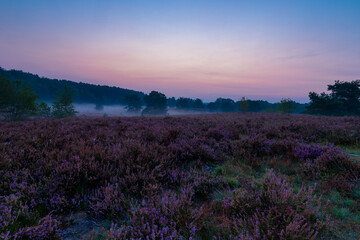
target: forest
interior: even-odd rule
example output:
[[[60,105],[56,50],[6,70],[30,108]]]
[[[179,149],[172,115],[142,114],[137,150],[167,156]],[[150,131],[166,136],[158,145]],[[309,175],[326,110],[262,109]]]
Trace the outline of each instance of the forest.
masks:
[[[45,102],[48,103],[56,99],[59,90],[63,89],[65,85],[71,90],[73,103],[87,103],[96,104],[95,108],[100,109],[105,105],[125,105],[129,112],[135,113],[145,109],[145,114],[152,114],[147,105],[153,105],[151,102],[162,105],[164,109],[159,111],[155,111],[155,114],[160,113],[165,115],[167,107],[185,112],[242,112],[276,112],[303,113],[306,109],[307,104],[301,104],[289,99],[282,99],[284,106],[282,102],[276,103],[270,103],[264,100],[252,100],[240,96],[238,101],[228,98],[219,97],[215,101],[206,103],[198,98],[194,99],[183,97],[168,97],[163,94],[156,91],[152,93],[146,94],[136,91],[114,87],[96,85],[84,83],[80,83],[64,80],[50,79],[29,73],[17,70],[7,70],[0,68],[0,78],[4,81],[5,79],[12,82],[18,81],[21,89],[24,86],[28,87],[36,96],[35,102],[41,102],[43,107]],[[154,110],[154,106],[149,108]],[[163,103],[159,102],[166,101]]]

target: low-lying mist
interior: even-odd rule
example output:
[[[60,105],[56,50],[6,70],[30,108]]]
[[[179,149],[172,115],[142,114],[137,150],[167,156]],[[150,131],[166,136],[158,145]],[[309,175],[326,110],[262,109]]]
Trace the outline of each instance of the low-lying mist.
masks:
[[[75,110],[78,112],[78,116],[141,116],[141,111],[137,112],[128,112],[124,105],[107,105],[97,106],[96,104],[84,103],[74,103]],[[179,110],[175,108],[168,108],[167,114],[170,115],[174,115],[195,114],[199,114],[206,113],[201,111],[187,110]]]

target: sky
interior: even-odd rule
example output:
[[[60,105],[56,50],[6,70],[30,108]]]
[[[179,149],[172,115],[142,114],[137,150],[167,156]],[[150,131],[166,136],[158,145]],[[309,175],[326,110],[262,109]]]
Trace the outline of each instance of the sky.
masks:
[[[0,0],[0,66],[6,69],[17,69],[51,78],[66,79],[73,81],[115,86],[142,91],[146,93],[155,90],[162,92],[168,96],[200,98],[206,101],[212,101],[219,97],[228,97],[238,101],[242,96],[252,99],[261,99],[273,102],[285,97],[301,102],[307,102],[309,91],[322,92],[336,80],[350,81],[360,78],[360,0],[354,0],[158,0],[154,1],[148,0],[66,0]]]

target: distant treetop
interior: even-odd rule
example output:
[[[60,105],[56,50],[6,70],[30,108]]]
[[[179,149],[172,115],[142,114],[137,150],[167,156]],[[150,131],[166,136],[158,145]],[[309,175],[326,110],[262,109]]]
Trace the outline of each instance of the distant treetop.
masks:
[[[81,83],[65,80],[50,79],[48,78],[40,77],[37,75],[16,70],[5,70],[2,68],[0,68],[0,77],[4,77],[12,81],[19,80],[28,86],[38,95],[40,100],[47,101],[53,101],[56,95],[58,90],[63,88],[65,83],[74,92],[73,98],[74,102],[81,103],[90,103],[105,104],[109,105],[114,104],[126,104],[126,96],[132,94],[138,95],[142,100],[144,93],[137,91],[116,87],[103,86],[85,83],[79,82]]]

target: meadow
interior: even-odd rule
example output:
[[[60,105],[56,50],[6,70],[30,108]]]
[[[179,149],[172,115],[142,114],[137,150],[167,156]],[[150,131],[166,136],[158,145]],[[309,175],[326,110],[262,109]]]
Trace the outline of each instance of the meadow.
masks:
[[[152,117],[79,117],[60,119],[42,119],[17,122],[0,122],[0,239],[243,239],[360,239],[360,117],[322,117],[306,115],[262,113],[225,113],[216,114]]]

